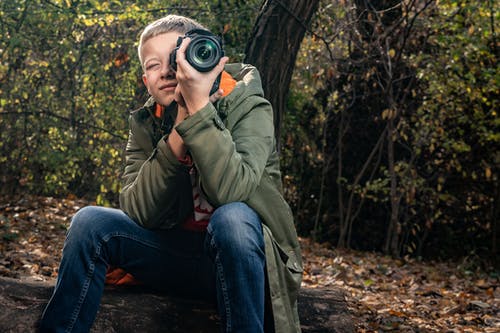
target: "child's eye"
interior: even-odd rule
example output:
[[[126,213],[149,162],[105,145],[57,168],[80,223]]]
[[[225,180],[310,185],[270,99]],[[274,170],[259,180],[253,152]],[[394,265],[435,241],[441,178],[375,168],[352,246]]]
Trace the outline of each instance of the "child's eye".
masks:
[[[157,63],[152,63],[154,64],[150,64],[146,66],[146,70],[153,70],[159,68],[159,64]]]

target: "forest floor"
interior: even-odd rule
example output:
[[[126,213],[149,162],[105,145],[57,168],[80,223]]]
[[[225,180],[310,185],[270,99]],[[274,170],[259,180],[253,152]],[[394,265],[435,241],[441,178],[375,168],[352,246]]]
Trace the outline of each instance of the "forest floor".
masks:
[[[335,287],[345,290],[350,307],[356,319],[357,332],[500,332],[500,301],[499,272],[472,270],[474,257],[460,262],[424,262],[413,259],[396,260],[381,254],[334,249],[329,245],[313,243],[310,239],[301,238],[304,258],[304,270],[303,288],[324,288]],[[74,213],[89,202],[74,198],[60,199],[26,196],[22,198],[0,197],[0,276],[19,278],[26,277],[42,281],[55,281],[66,230]]]

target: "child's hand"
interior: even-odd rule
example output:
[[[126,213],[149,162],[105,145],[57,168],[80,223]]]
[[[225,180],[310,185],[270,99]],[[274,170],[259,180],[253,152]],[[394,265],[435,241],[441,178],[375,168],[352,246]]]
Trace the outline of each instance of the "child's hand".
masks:
[[[174,125],[177,125],[189,116],[188,115],[187,110],[185,106],[179,103],[178,102],[177,109],[177,115],[175,120]]]
[[[185,51],[191,39],[189,38],[185,38],[177,52],[177,70],[176,75],[177,85],[175,93],[177,102],[186,106],[188,113],[191,115],[195,113],[211,101],[209,94],[214,82],[223,69],[225,64],[228,60],[228,57],[222,57],[217,66],[209,72],[203,73],[199,72],[188,63],[185,57]],[[221,97],[223,95],[218,91],[212,95],[214,101]]]
[[[209,101],[212,103],[214,103],[223,96],[224,91],[220,88],[217,91],[209,97]]]

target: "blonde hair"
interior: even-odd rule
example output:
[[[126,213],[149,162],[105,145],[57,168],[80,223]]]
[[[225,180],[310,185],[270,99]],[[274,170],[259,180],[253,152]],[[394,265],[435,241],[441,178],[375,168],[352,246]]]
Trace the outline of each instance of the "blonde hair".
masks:
[[[174,31],[179,33],[184,34],[191,30],[196,29],[206,29],[204,26],[192,19],[183,16],[175,15],[168,15],[155,21],[146,26],[141,35],[139,40],[138,53],[139,59],[142,67],[143,64],[142,53],[142,48],[145,43],[150,39],[159,35],[162,34]]]

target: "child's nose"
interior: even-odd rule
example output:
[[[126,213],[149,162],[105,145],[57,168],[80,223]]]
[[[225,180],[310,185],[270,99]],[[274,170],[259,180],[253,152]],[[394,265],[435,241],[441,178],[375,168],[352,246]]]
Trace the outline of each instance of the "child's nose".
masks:
[[[162,67],[161,71],[162,77],[167,77],[171,76],[175,73],[167,61]]]

